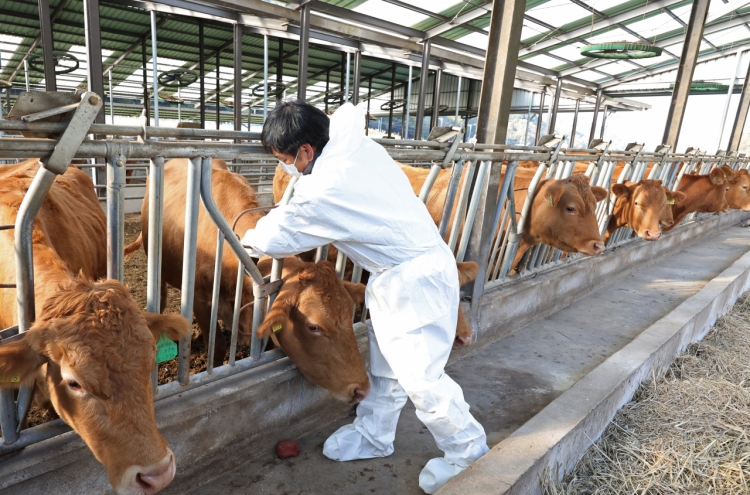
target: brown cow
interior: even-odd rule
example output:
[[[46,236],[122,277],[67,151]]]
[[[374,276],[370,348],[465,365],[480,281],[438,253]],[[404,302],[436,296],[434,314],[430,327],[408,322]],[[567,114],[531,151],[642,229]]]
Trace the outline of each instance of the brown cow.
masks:
[[[104,275],[106,264],[106,237],[105,219],[91,181],[85,173],[72,167],[55,180],[36,218],[32,232],[36,321],[21,340],[0,346],[0,387],[10,387],[35,383],[35,402],[53,406],[55,412],[78,433],[97,458],[107,469],[110,482],[118,493],[156,493],[169,484],[175,473],[174,455],[156,428],[150,372],[155,364],[155,342],[164,331],[174,340],[188,334],[189,323],[177,315],[166,316],[141,312],[127,290],[119,282],[111,280],[95,282],[90,279]],[[17,165],[2,167],[0,186],[0,225],[14,224],[20,204],[39,166],[38,160],[30,160]],[[4,284],[15,280],[13,230],[0,231],[0,279]],[[0,329],[17,322],[16,290],[3,288],[0,292]]]
[[[363,301],[364,285],[338,281],[329,263],[309,264],[296,263],[293,258],[286,258],[284,270],[285,285],[298,291],[293,293],[286,289],[278,304],[304,297],[306,301],[315,301],[294,308],[294,332],[285,332],[287,343],[282,345],[287,355],[311,381],[325,387],[337,398],[348,401],[362,399],[369,390],[369,381],[357,349],[353,332],[351,307]],[[162,308],[166,303],[166,284],[179,288],[182,281],[182,261],[184,238],[187,168],[187,159],[169,160],[164,166],[163,253],[162,274]],[[214,273],[217,229],[201,203],[199,210],[198,237],[194,299],[194,314],[205,340],[208,344]],[[220,160],[214,160],[212,179],[214,199],[225,218],[231,223],[242,211],[259,206],[253,189],[241,175],[226,170],[226,164]],[[226,327],[231,327],[239,261],[225,242],[222,264],[218,314]],[[323,348],[312,348],[290,339],[311,331],[306,321],[314,321],[316,325],[326,330]],[[126,255],[148,245],[148,190],[150,186],[147,181],[146,192],[142,205],[142,235],[126,248]],[[250,345],[253,307],[249,306],[240,315],[238,342],[242,345]],[[254,228],[262,213],[258,211],[241,216],[234,229],[240,237],[249,229]],[[216,330],[214,362],[219,365],[225,361],[226,342],[222,333]],[[243,307],[253,300],[252,279],[245,274],[242,298]],[[262,265],[267,275],[270,271],[270,264]],[[341,306],[350,308],[342,314]],[[324,368],[327,372],[323,375],[319,370]],[[313,306],[321,309],[312,311]]]
[[[750,176],[747,169],[734,170],[728,165],[724,165],[720,168],[724,171],[729,182],[729,188],[726,193],[726,197],[729,208],[734,209],[739,209],[743,211],[750,211]]]
[[[605,240],[620,227],[630,227],[642,240],[653,241],[660,239],[662,227],[670,227],[674,224],[671,205],[681,202],[685,199],[685,194],[678,191],[673,192],[663,186],[661,180],[643,180],[637,183],[613,184],[612,191],[616,197],[613,212],[608,224]]]
[[[674,225],[662,229],[669,232],[689,214],[695,212],[724,212],[728,210],[726,194],[729,189],[729,182],[725,171],[720,168],[714,168],[708,175],[684,174],[679,184],[677,190],[684,193],[686,197],[680,202],[672,206]]]

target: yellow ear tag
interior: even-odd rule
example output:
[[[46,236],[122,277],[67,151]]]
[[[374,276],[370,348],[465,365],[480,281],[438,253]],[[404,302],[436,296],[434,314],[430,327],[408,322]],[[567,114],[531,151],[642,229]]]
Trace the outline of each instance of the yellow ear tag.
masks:
[[[20,376],[19,374],[15,374],[8,378],[9,379],[4,378],[0,378],[0,383],[19,383],[20,381]]]
[[[282,324],[277,324],[273,326],[272,325],[272,330],[274,333],[282,329]]]
[[[668,199],[667,204],[669,205],[673,205],[675,204],[675,200],[673,198],[669,198],[671,199]]]
[[[552,196],[550,195],[546,197],[546,201],[549,207],[554,207],[554,201]]]

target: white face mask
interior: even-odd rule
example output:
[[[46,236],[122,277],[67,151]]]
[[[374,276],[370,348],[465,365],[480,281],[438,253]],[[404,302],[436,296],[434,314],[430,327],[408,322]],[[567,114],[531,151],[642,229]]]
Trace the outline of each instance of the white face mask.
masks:
[[[301,177],[303,174],[297,170],[295,164],[297,160],[299,152],[299,148],[298,151],[292,164],[287,164],[283,161],[279,159],[279,164],[286,173],[294,177]]]

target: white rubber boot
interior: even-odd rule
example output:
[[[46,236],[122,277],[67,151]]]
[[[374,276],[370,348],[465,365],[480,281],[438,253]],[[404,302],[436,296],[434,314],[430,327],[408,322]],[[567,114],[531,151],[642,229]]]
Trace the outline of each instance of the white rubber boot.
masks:
[[[419,486],[426,494],[432,494],[436,492],[457,475],[466,468],[449,462],[442,458],[434,458],[427,463],[419,475]]]

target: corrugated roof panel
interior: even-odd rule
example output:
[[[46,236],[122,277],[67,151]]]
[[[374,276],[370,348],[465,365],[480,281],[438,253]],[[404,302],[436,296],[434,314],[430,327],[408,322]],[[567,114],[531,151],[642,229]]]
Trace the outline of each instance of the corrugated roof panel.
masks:
[[[730,29],[707,35],[705,37],[710,42],[717,45],[723,45],[748,40],[750,37],[750,32],[745,25]]]
[[[429,18],[423,14],[391,4],[386,3],[381,0],[369,0],[353,9],[356,13],[357,12],[375,17],[404,26],[411,26]]]
[[[550,1],[538,7],[528,10],[528,14],[535,18],[552,25],[560,25],[567,24],[585,18],[589,18],[593,15],[588,11],[572,3],[568,0],[550,0]]]

